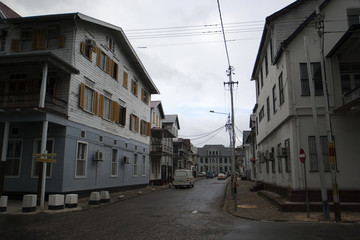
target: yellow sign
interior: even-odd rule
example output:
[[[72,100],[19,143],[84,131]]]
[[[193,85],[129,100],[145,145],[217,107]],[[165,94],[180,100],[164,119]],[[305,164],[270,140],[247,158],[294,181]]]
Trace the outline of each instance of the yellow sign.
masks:
[[[57,157],[57,154],[55,153],[33,153],[33,157],[53,157],[53,158]]]
[[[52,159],[42,158],[36,158],[36,160],[35,158],[36,162],[43,162],[52,163],[56,163],[56,159]]]

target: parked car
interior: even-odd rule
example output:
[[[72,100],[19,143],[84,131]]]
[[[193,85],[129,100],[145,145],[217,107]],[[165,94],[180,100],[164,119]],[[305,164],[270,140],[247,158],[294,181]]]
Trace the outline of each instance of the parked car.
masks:
[[[240,179],[242,180],[246,180],[247,178],[246,174],[244,173],[240,173]]]
[[[225,173],[219,173],[217,177],[219,181],[220,180],[225,180],[227,176],[226,177]]]
[[[189,187],[194,187],[195,179],[192,173],[192,171],[184,169],[179,169],[175,171],[174,176],[174,178],[173,185],[176,187],[174,188],[185,187],[191,188]]]
[[[197,175],[199,177],[205,177],[206,175],[206,173],[204,172],[198,172]]]
[[[215,176],[213,172],[207,172],[206,175],[207,178],[214,178]]]

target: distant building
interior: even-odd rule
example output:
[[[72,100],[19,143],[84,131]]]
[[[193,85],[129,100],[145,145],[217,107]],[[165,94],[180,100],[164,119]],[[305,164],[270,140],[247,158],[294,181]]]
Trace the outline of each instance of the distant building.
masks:
[[[150,184],[160,185],[165,184],[172,181],[173,171],[173,139],[177,137],[177,131],[179,128],[178,119],[176,115],[167,116],[164,113],[161,101],[152,101],[151,104],[151,149],[150,156],[151,160],[150,173]]]
[[[198,168],[200,172],[208,172],[208,171],[217,173],[222,172],[230,172],[232,171],[231,166],[231,148],[223,146],[224,145],[206,145],[201,148],[198,148],[198,161],[197,159],[198,164]]]

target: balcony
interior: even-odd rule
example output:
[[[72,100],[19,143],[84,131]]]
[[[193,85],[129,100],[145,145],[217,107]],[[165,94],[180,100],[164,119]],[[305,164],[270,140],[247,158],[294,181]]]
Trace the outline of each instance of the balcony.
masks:
[[[0,94],[0,109],[7,112],[16,111],[28,111],[40,109],[39,104],[40,93],[24,93],[22,94]],[[66,116],[67,114],[67,102],[59,98],[52,96],[46,95],[45,101],[45,105],[43,109],[44,111]]]

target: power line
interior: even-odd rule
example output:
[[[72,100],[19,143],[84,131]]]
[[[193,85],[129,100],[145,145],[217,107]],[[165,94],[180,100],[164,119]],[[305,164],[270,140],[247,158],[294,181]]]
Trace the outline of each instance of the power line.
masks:
[[[218,8],[221,24],[222,32],[225,48],[229,69],[231,65],[230,63],[230,60],[228,51],[226,39],[225,35],[224,26],[221,13],[220,5],[219,0],[217,0]]]

